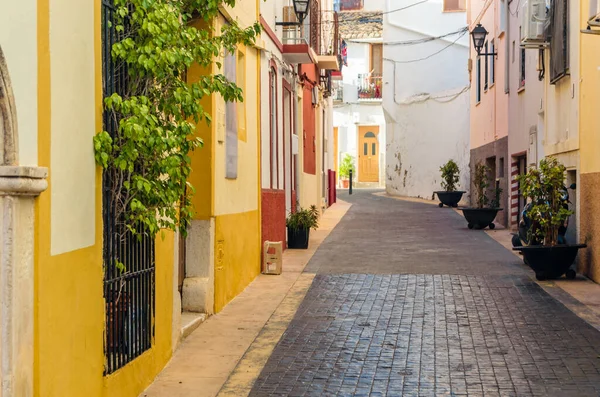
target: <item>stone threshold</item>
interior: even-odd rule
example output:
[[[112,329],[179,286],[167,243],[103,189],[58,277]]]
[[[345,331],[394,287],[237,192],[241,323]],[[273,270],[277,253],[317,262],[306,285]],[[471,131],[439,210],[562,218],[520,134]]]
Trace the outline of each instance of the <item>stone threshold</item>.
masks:
[[[207,319],[207,315],[204,313],[186,312],[181,313],[181,339],[182,341],[190,335],[194,331]]]

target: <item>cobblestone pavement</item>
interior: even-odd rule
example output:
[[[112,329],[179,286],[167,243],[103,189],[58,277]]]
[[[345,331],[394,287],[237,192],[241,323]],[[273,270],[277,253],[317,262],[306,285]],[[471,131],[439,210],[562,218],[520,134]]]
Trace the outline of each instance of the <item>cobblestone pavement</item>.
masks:
[[[403,202],[359,193],[351,199],[355,205],[321,247],[309,265],[318,274],[306,297],[254,386],[251,395],[316,396],[600,396],[600,333],[555,300],[528,277],[526,269],[518,264],[518,259],[480,231],[468,231],[455,213],[424,204]],[[400,228],[408,234],[429,238],[430,243],[408,239],[420,248],[407,251],[394,241],[404,240]],[[368,256],[371,244],[380,252],[374,257]],[[442,235],[450,231],[460,235],[446,238]],[[382,239],[376,242],[368,236],[374,233]],[[330,258],[345,258],[335,263],[329,263]],[[386,235],[390,230],[398,230],[396,236]],[[475,254],[479,259],[468,260]]]

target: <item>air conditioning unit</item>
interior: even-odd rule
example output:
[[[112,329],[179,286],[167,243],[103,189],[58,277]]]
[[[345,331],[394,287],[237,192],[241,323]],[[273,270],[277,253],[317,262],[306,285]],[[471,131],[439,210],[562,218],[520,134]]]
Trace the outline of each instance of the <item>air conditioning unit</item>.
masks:
[[[522,19],[521,24],[523,28],[521,43],[521,46],[528,47],[538,48],[547,44],[545,37],[545,27],[548,21],[550,8],[549,7],[545,0],[527,0],[522,7],[521,12]]]

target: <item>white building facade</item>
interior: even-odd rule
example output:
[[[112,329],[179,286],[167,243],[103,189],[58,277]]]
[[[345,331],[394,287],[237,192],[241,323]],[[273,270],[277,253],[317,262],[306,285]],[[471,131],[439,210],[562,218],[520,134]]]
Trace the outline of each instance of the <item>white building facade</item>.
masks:
[[[342,64],[342,72],[334,83],[334,149],[337,165],[348,155],[353,157],[356,172],[353,177],[354,185],[358,187],[383,187],[385,183],[386,127],[382,104],[383,90],[383,16],[382,11],[383,1],[369,1],[368,5],[355,1],[342,1],[337,4],[339,8],[340,34],[343,41]]]
[[[470,38],[467,30],[465,4],[460,0],[433,0],[402,9],[394,0],[386,0],[383,24],[384,59],[383,66],[383,107],[387,128],[386,155],[386,189],[389,194],[433,199],[433,192],[441,189],[441,178],[439,168],[450,159],[456,161],[461,171],[459,190],[469,191],[469,127],[470,123],[469,78],[468,62]],[[463,202],[468,202],[468,194],[463,197]]]

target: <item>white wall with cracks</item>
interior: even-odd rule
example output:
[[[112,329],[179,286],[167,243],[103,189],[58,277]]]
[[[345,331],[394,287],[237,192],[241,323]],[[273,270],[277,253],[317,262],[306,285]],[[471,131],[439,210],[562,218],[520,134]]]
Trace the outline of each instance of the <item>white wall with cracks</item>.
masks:
[[[434,191],[441,190],[440,166],[450,159],[454,159],[459,165],[461,172],[459,189],[469,191],[469,138],[470,114],[468,61],[469,53],[469,36],[466,27],[466,12],[443,12],[443,0],[431,0],[407,9],[384,15],[383,108],[387,126],[386,159],[386,189],[389,194],[431,199]],[[399,8],[393,0],[386,0],[386,11]],[[468,202],[468,194],[463,197],[463,202]]]

